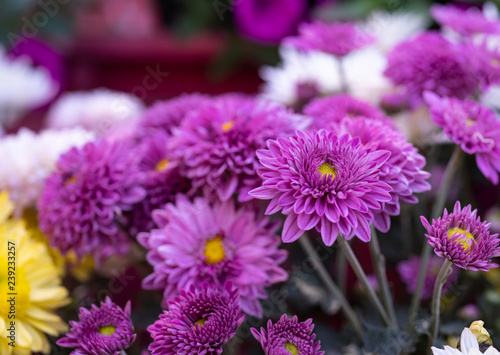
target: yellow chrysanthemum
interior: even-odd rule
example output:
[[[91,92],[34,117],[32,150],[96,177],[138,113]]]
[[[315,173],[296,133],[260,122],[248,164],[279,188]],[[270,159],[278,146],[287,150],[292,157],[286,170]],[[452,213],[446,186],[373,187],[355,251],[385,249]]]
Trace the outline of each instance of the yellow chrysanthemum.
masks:
[[[45,334],[56,336],[67,330],[67,325],[60,317],[55,314],[54,310],[69,303],[68,292],[61,284],[61,278],[45,244],[32,238],[23,220],[8,219],[13,209],[12,205],[8,200],[8,195],[4,191],[0,196],[0,294],[9,298],[0,304],[0,355],[27,355],[35,352],[50,353],[50,346]],[[15,285],[12,284],[12,264],[8,263],[15,259]],[[8,345],[13,339],[15,343],[15,347]],[[8,338],[12,334],[15,338]],[[15,300],[10,302],[12,296]]]

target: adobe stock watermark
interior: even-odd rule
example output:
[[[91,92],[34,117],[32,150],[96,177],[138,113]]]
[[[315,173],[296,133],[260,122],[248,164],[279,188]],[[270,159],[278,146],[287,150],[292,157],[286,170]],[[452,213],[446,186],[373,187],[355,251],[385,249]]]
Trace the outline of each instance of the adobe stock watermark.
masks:
[[[22,24],[21,33],[17,34],[13,32],[10,32],[6,35],[11,47],[14,48],[16,43],[20,43],[26,38],[33,38],[39,33],[40,29],[44,27],[49,23],[50,19],[55,17],[60,12],[61,6],[67,5],[72,0],[38,0],[37,3],[41,9],[35,12],[30,17],[24,16],[20,19]]]
[[[229,11],[229,12],[233,12],[235,7],[239,6],[242,0],[213,0],[212,4],[219,17],[220,21],[224,21],[224,14]]]

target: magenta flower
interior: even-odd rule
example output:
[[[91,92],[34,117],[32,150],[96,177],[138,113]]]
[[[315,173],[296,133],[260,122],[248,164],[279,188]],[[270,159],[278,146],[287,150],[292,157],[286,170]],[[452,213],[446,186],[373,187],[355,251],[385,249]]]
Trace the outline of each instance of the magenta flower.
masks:
[[[284,45],[288,45],[304,51],[319,51],[331,54],[338,57],[343,57],[355,50],[365,47],[373,42],[374,38],[360,29],[354,23],[333,23],[329,24],[317,21],[312,23],[304,23],[299,26],[299,35],[296,37],[289,37],[284,40]]]
[[[448,96],[464,99],[474,94],[479,84],[479,79],[476,73],[477,64],[470,46],[449,41],[437,33],[427,32],[398,45],[388,54],[388,64],[384,74],[397,85],[402,87],[405,96],[411,107],[417,107],[423,103],[422,96],[424,91],[429,90],[434,92],[441,96]]]
[[[117,225],[116,220],[120,220],[123,212],[131,210],[134,204],[142,200],[146,194],[140,183],[142,178],[138,168],[139,159],[127,145],[120,143],[111,143],[104,141],[86,143],[82,148],[73,148],[60,157],[53,174],[46,180],[44,190],[38,204],[40,228],[47,236],[51,245],[65,254],[72,250],[79,256],[93,254],[98,262],[111,254],[124,254],[128,252],[130,241]]]
[[[341,134],[347,133],[355,138],[359,138],[364,147],[374,151],[387,151],[391,153],[389,158],[380,168],[380,181],[387,183],[393,189],[390,193],[391,199],[385,202],[381,202],[382,210],[372,212],[374,216],[373,225],[382,232],[387,232],[390,227],[390,216],[397,216],[400,212],[400,202],[415,204],[419,201],[414,194],[429,191],[432,186],[426,181],[431,175],[423,169],[426,163],[425,159],[412,144],[408,142],[404,136],[391,126],[387,126],[382,120],[372,119],[364,117],[345,118],[334,132]]]
[[[304,113],[313,118],[313,123],[311,124],[311,128],[318,129],[330,129],[341,122],[344,118],[365,117],[380,120],[387,124],[392,124],[392,121],[379,109],[369,103],[346,94],[340,94],[342,95],[337,95],[313,99],[304,109]]]
[[[435,94],[430,92],[426,92],[424,98],[429,105],[433,121],[442,128],[445,134],[455,143],[461,146],[462,150],[468,154],[475,154],[478,167],[484,175],[495,185],[499,182],[498,174],[500,171],[500,122],[496,117],[493,111],[473,101],[462,101],[452,98],[441,98]]]
[[[320,350],[321,346],[319,341],[315,342],[316,335],[312,333],[314,326],[311,319],[299,323],[297,316],[289,318],[284,314],[274,325],[270,319],[267,324],[267,332],[262,326],[260,332],[255,328],[251,328],[252,334],[261,344],[266,355],[284,355],[295,354],[322,355],[326,352]]]
[[[249,38],[258,42],[269,43],[277,43],[284,37],[295,33],[298,25],[307,13],[308,7],[306,0],[269,0],[265,1],[255,0],[239,0],[234,7],[234,16],[236,27],[241,34]]]
[[[391,187],[380,179],[380,169],[390,156],[390,152],[382,150],[372,152],[368,149],[363,148],[359,138],[354,139],[346,134],[339,137],[332,132],[322,130],[307,132],[298,131],[296,136],[287,139],[283,138],[268,141],[268,149],[257,151],[262,166],[257,172],[264,181],[262,186],[250,192],[253,197],[270,201],[266,214],[272,214],[281,210],[287,216],[281,236],[284,242],[291,242],[296,240],[307,230],[314,228],[320,232],[326,245],[332,245],[341,231],[348,240],[355,236],[366,242],[370,240],[370,223],[374,217],[373,212],[382,210],[382,203],[391,200]]]
[[[182,174],[191,180],[193,187],[202,190],[207,197],[215,195],[222,200],[228,200],[235,194],[239,194],[239,201],[251,200],[248,191],[260,185],[261,181],[255,171],[260,165],[255,153],[257,149],[264,148],[268,139],[292,135],[296,129],[306,127],[309,123],[309,119],[294,114],[283,107],[268,101],[263,101],[240,95],[223,95],[208,105],[188,116],[176,132],[172,145],[182,161]]]
[[[421,257],[413,255],[408,260],[402,261],[397,265],[397,269],[402,281],[406,284],[407,292],[410,294],[415,294],[421,261]],[[425,277],[423,289],[421,295],[422,299],[428,299],[432,296],[436,280],[443,263],[442,259],[435,255],[430,257],[427,270],[427,273]],[[444,288],[445,291],[450,289],[455,281],[459,275],[458,269],[452,268],[452,272],[445,283]]]
[[[141,137],[145,135],[154,134],[157,129],[167,133],[170,137],[172,133],[173,128],[179,126],[186,116],[189,113],[198,109],[203,105],[211,101],[211,99],[207,96],[199,94],[187,94],[171,99],[157,102],[144,112],[138,126],[138,136]]]
[[[433,221],[431,226],[426,218],[422,216],[421,220],[427,232],[428,243],[433,247],[435,252],[438,256],[446,258],[461,268],[474,271],[489,271],[489,269],[498,267],[497,263],[492,263],[491,258],[500,256],[500,251],[498,234],[490,234],[489,230],[490,224],[485,222],[481,222],[479,217],[477,217],[477,210],[471,211],[470,204],[462,210],[459,200],[455,205],[452,213],[449,213],[445,208],[443,216]]]
[[[484,33],[485,34],[500,34],[500,21],[493,21],[485,17],[483,13],[477,9],[473,8],[467,9],[468,10],[461,9],[452,5],[436,5],[438,4],[432,6],[430,11],[433,18],[442,25],[450,28],[461,35],[467,37],[472,35]]]
[[[133,209],[125,213],[126,218],[129,223],[129,232],[134,236],[140,232],[147,232],[154,228],[155,224],[152,217],[152,212],[156,209],[163,208],[165,204],[175,201],[176,194],[181,193],[189,193],[191,186],[189,181],[180,175],[177,161],[172,157],[172,153],[167,147],[169,139],[167,133],[158,129],[154,135],[144,137],[142,143],[133,151],[141,157],[139,168],[142,173],[141,185],[146,192],[145,198],[139,203],[134,205]]]
[[[155,229],[148,233],[141,233],[138,237],[139,242],[150,251],[146,258],[154,268],[154,272],[142,281],[145,289],[163,289],[164,302],[179,294],[180,290],[206,282],[213,286],[222,288],[227,281],[231,281],[239,290],[241,307],[244,312],[256,316],[262,316],[262,310],[259,299],[268,298],[264,288],[287,279],[287,273],[279,266],[287,257],[286,251],[278,249],[280,242],[275,233],[280,225],[270,222],[266,217],[258,217],[256,211],[247,207],[236,208],[231,200],[212,204],[207,199],[197,198],[192,204],[185,196],[179,195],[175,204],[167,204],[164,209],[155,211],[152,216],[160,229]]]
[[[105,302],[101,302],[101,308],[94,305],[88,310],[82,307],[79,314],[79,322],[74,321],[70,321],[71,329],[66,335],[66,337],[58,340],[57,344],[62,347],[75,348],[71,355],[116,355],[120,354],[122,350],[128,349],[135,339],[137,335],[133,333],[133,326],[130,316],[131,308],[129,300],[124,309],[121,308],[112,302],[107,296]]]
[[[232,283],[226,284],[223,289],[210,288],[205,282],[198,290],[193,284],[188,291],[182,290],[179,296],[168,302],[168,310],[164,312],[156,322],[147,328],[154,340],[149,347],[152,355],[202,354],[211,355],[217,355],[222,353],[224,344],[235,335],[236,331],[243,321],[244,316],[240,311],[238,304],[238,291],[232,289]]]

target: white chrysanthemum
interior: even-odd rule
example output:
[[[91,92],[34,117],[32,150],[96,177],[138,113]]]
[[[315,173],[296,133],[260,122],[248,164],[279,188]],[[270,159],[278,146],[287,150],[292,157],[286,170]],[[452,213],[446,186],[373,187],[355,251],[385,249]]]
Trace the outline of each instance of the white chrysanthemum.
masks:
[[[482,104],[488,107],[497,111],[500,111],[500,85],[493,85],[489,87],[487,91],[483,93],[480,100]]]
[[[64,128],[81,127],[95,132],[99,135],[106,133],[111,129],[115,128],[123,123],[128,123],[137,120],[145,108],[141,100],[131,94],[103,89],[97,89],[92,91],[84,91],[68,93],[62,96],[51,108],[48,115],[48,126],[52,128]]]
[[[265,82],[262,92],[263,97],[289,106],[293,106],[299,103],[310,100],[312,97],[327,95],[340,91],[340,80],[338,63],[336,58],[328,54],[313,51],[305,53],[284,46],[280,51],[282,62],[280,66],[276,67],[264,66],[260,71],[260,76]]]
[[[0,167],[0,190],[6,190],[15,204],[17,214],[21,212],[23,208],[34,205],[38,199],[43,188],[44,180],[49,176],[61,154],[65,152],[74,146],[81,146],[94,138],[94,134],[79,128],[60,130],[45,130],[38,134],[24,128],[15,135],[8,135],[0,138],[0,154],[3,158]]]
[[[486,352],[482,353],[479,349],[479,345],[477,339],[469,328],[465,328],[461,335],[460,344],[461,350],[456,349],[448,346],[444,346],[444,349],[438,349],[434,347],[431,348],[434,355],[458,355],[462,354],[467,355],[500,355],[500,352],[492,346],[488,348]]]
[[[389,51],[395,46],[408,38],[425,30],[429,22],[429,19],[423,15],[413,12],[395,12],[391,13],[380,11],[376,11],[371,14],[367,20],[362,26],[368,33],[373,34],[376,38],[376,46],[385,52]]]
[[[21,116],[24,112],[41,106],[49,101],[57,92],[59,87],[57,82],[52,79],[49,72],[43,67],[33,67],[31,61],[28,57],[8,58],[0,46],[0,127],[11,123]]]

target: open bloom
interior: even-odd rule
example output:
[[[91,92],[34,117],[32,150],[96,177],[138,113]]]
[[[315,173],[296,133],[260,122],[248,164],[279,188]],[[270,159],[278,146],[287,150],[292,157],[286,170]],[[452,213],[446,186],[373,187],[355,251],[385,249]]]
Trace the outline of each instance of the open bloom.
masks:
[[[260,71],[260,76],[265,82],[262,89],[262,97],[291,107],[298,108],[307,103],[313,98],[330,94],[340,91],[341,87],[337,60],[334,56],[324,53],[316,51],[312,51],[305,53],[292,48],[281,47],[280,52],[282,62],[280,66],[276,67],[263,67]]]
[[[500,256],[500,251],[498,234],[490,234],[489,230],[490,224],[486,222],[481,222],[479,217],[477,217],[477,210],[471,211],[470,205],[462,209],[459,200],[455,205],[452,213],[449,213],[445,208],[443,216],[435,220],[430,225],[425,217],[421,217],[422,222],[427,231],[428,243],[433,247],[436,254],[449,260],[459,267],[465,269],[475,271],[489,271],[489,269],[498,267],[497,263],[492,263],[491,258]]]
[[[390,156],[389,151],[381,150],[372,152],[362,146],[359,138],[353,139],[347,134],[339,137],[332,132],[322,130],[306,132],[298,131],[296,136],[268,141],[268,149],[257,151],[262,167],[257,171],[264,183],[249,193],[257,199],[271,200],[265,214],[272,214],[282,210],[283,215],[288,215],[284,225],[282,236],[284,242],[291,242],[296,240],[307,230],[314,228],[319,231],[325,244],[332,245],[341,231],[348,240],[355,236],[366,242],[370,240],[370,232],[369,223],[374,219],[373,212],[382,209],[382,202],[391,201],[391,187],[380,179],[380,169]]]
[[[114,253],[122,254],[127,252],[130,244],[129,239],[120,229],[117,223],[124,211],[131,210],[133,205],[145,198],[145,190],[140,186],[141,178],[138,169],[138,157],[125,144],[99,141],[88,143],[81,148],[73,148],[62,156],[57,163],[55,171],[45,182],[45,188],[38,204],[40,225],[41,230],[47,235],[52,246],[56,247],[65,255],[72,249],[78,256],[92,254],[98,261]]]
[[[500,351],[499,351],[492,346],[487,347],[485,351],[481,348],[476,337],[473,333],[470,328],[464,328],[461,335],[460,342],[460,350],[453,348],[449,346],[444,346],[444,349],[437,349],[436,347],[432,347],[433,355],[458,355],[462,354],[467,355],[499,355]]]
[[[393,83],[400,87],[405,98],[412,107],[417,107],[423,103],[422,97],[423,91],[430,90],[441,96],[448,96],[464,99],[474,94],[479,84],[474,53],[469,46],[449,41],[439,34],[432,32],[427,32],[399,44],[389,53],[387,68],[384,73]]]
[[[120,354],[122,350],[128,349],[135,339],[137,335],[133,333],[133,325],[130,317],[131,309],[130,300],[123,309],[114,303],[107,296],[105,302],[101,302],[101,306],[92,305],[91,309],[80,308],[79,321],[70,321],[71,329],[64,338],[58,339],[57,344],[62,347],[75,348],[71,355],[116,355]]]
[[[355,50],[362,48],[372,43],[374,38],[363,31],[352,23],[332,23],[330,24],[318,21],[310,23],[304,23],[299,26],[299,35],[295,37],[289,37],[284,40],[284,45],[291,46],[303,51],[309,51],[313,50],[328,53],[338,57],[342,57],[350,53]]]
[[[464,10],[452,5],[436,5],[438,4],[432,6],[430,11],[432,16],[438,23],[451,29],[461,35],[466,37],[482,33],[495,34],[500,34],[500,22],[488,18],[484,13],[477,9],[473,8]]]
[[[265,143],[268,139],[291,135],[297,128],[305,128],[309,123],[309,119],[294,114],[283,107],[272,102],[259,100],[241,95],[230,94],[214,99],[212,103],[189,115],[175,132],[172,142],[171,149],[176,151],[181,162],[181,173],[191,180],[193,187],[202,190],[208,196],[216,195],[220,200],[228,200],[235,194],[239,194],[238,199],[242,201],[251,200],[248,191],[260,185],[260,180],[256,173],[259,164],[255,151],[265,147]]]
[[[408,260],[402,261],[396,266],[401,279],[406,285],[407,292],[410,294],[414,294],[416,289],[421,259],[419,256],[411,256]],[[443,263],[440,257],[433,255],[429,260],[427,272],[425,277],[424,284],[421,295],[422,299],[429,299],[432,295],[438,274]],[[445,282],[444,288],[444,292],[450,289],[451,286],[457,278],[459,274],[457,269],[453,267],[452,273]]]
[[[25,355],[33,352],[46,354],[50,354],[50,344],[46,335],[57,336],[68,329],[65,322],[56,314],[56,310],[70,302],[67,289],[61,285],[62,281],[48,248],[44,243],[35,239],[23,220],[8,219],[15,207],[9,201],[7,192],[0,192],[0,234],[2,241],[0,248],[0,291],[3,296],[0,306],[0,354],[5,355]],[[10,297],[9,293],[15,293],[15,319],[12,318],[12,303],[8,301]],[[12,341],[9,336],[14,336],[15,342],[15,347],[8,344]],[[14,277],[9,271],[15,271]]]
[[[261,344],[266,355],[282,355],[295,354],[322,355],[326,352],[320,350],[321,346],[319,341],[315,342],[316,335],[312,333],[314,326],[311,318],[303,322],[298,322],[297,316],[288,319],[287,315],[283,315],[274,325],[270,319],[267,324],[267,331],[262,327],[260,332],[254,328],[251,329],[252,334]]]
[[[240,305],[243,311],[251,315],[262,316],[262,310],[259,300],[267,298],[265,287],[286,280],[288,274],[279,266],[287,257],[286,251],[278,249],[280,239],[274,234],[279,226],[264,217],[258,217],[255,210],[245,207],[236,208],[231,200],[211,204],[207,199],[197,198],[192,204],[184,195],[178,195],[175,205],[169,204],[153,213],[153,218],[160,229],[154,229],[149,233],[139,233],[138,241],[149,250],[147,259],[154,268],[154,272],[142,281],[145,289],[163,289],[164,302],[179,294],[182,289],[186,289],[193,285],[200,285],[205,282],[212,286],[222,288],[226,281],[231,281],[240,290]]]
[[[441,98],[430,92],[426,92],[424,96],[426,101],[430,106],[433,121],[442,128],[445,134],[451,138],[453,142],[457,144],[468,154],[475,154],[478,167],[485,176],[494,184],[498,184],[499,180],[498,174],[500,171],[500,122],[496,117],[493,111],[473,101],[462,101],[452,98]]]
[[[182,290],[179,296],[168,302],[168,310],[164,312],[156,322],[148,328],[153,340],[149,347],[152,355],[202,354],[217,355],[222,353],[224,344],[235,335],[238,328],[244,320],[244,316],[240,311],[238,304],[238,291],[232,288],[232,283],[227,283],[223,289],[212,288],[206,283],[197,288],[193,284],[188,291]]]

